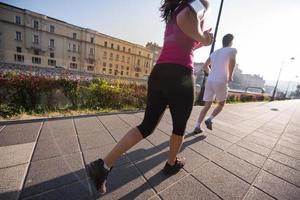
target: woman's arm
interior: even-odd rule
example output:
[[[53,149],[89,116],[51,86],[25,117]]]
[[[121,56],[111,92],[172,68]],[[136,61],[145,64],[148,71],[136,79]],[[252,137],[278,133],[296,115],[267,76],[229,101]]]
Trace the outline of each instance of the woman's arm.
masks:
[[[203,31],[200,25],[202,23],[201,22],[197,17],[190,7],[187,7],[180,11],[176,17],[176,20],[179,27],[185,34],[197,41],[202,43],[202,45],[207,46],[211,44],[213,40],[213,35],[214,34],[210,33],[211,29],[203,32]]]

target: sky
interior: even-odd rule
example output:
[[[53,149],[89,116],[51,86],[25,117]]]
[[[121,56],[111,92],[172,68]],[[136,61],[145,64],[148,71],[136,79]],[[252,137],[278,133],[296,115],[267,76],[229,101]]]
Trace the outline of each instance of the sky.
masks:
[[[280,80],[300,82],[300,28],[299,24],[300,14],[300,0],[224,0],[224,4],[217,36],[215,49],[221,48],[221,43],[223,35],[231,33],[235,36],[234,43],[234,47],[238,49],[237,62],[241,70],[245,73],[262,75],[265,80],[276,80],[282,66],[282,72]],[[161,0],[54,0],[0,0],[2,2],[50,16],[81,27],[93,29],[105,34],[135,43],[143,45],[150,41],[162,45],[165,25],[161,20],[159,9]],[[211,6],[211,11],[205,22],[205,27],[208,28],[212,27],[214,32],[219,8],[221,0],[210,0]],[[205,47],[195,52],[195,62],[204,62],[209,55],[210,47]],[[296,59],[291,60],[292,57]]]

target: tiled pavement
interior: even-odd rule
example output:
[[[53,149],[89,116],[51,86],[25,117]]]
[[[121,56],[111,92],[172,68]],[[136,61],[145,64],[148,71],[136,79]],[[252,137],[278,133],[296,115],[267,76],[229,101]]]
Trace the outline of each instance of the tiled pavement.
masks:
[[[187,158],[187,163],[184,170],[173,176],[169,177],[164,176],[161,172],[167,156],[168,140],[172,129],[171,114],[167,111],[155,132],[121,157],[109,177],[108,184],[108,194],[100,196],[92,189],[86,175],[85,164],[99,157],[104,156],[125,133],[131,127],[140,123],[144,113],[121,114],[100,116],[37,121],[28,123],[10,124],[0,123],[0,199],[6,200],[13,199],[71,199],[178,199],[242,199],[246,200],[259,199],[300,199],[300,101],[284,101],[268,103],[254,103],[227,105],[224,111],[215,119],[213,131],[205,130],[204,135],[194,135],[190,134],[201,107],[195,107],[188,123],[186,137],[181,154]]]

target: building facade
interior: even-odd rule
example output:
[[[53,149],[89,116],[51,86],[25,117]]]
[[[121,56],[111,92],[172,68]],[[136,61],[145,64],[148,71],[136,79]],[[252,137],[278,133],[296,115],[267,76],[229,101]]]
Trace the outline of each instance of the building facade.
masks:
[[[2,3],[0,3],[0,62],[20,64],[43,67],[63,68],[73,70],[118,76],[143,79],[149,75],[152,69],[153,55],[152,51],[143,46],[135,44],[103,34],[93,30],[76,26],[41,14]]]

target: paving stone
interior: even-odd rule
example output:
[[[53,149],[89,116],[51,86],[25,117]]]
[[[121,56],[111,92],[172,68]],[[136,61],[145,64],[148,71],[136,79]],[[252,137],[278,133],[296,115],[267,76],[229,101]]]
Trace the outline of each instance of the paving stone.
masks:
[[[195,143],[190,145],[189,147],[199,153],[205,157],[210,159],[215,155],[222,152],[222,150],[216,147],[205,142],[201,141],[202,142]]]
[[[249,150],[244,148],[237,145],[232,145],[227,151],[231,154],[244,160],[258,167],[262,167],[263,165],[263,164],[267,158],[261,155]]]
[[[164,167],[167,160],[168,155],[166,151],[161,151],[157,153],[152,155],[151,155],[136,163],[136,165],[141,173],[142,173],[152,187],[154,187],[157,192],[159,192],[165,189],[171,185],[175,182],[179,180],[187,174],[184,170],[182,170],[176,174],[172,176],[168,175],[165,175],[162,171],[163,167]]]
[[[300,151],[295,150],[281,145],[277,145],[274,150],[280,152],[280,153],[285,154],[289,156],[300,160]]]
[[[76,134],[74,124],[72,119],[67,119],[63,120],[55,120],[45,121],[42,128],[39,138],[41,139],[52,138],[69,136],[75,136]]]
[[[162,132],[157,129],[151,134],[151,135],[147,137],[147,140],[157,147],[157,148],[162,149],[169,148],[169,144],[170,136],[169,136]]]
[[[107,193],[104,195],[100,195],[98,199],[105,199],[109,200],[114,199],[124,199],[122,200],[131,199],[141,199],[139,200],[147,199],[155,195],[155,192],[152,190],[150,185],[145,180],[133,165],[126,165],[112,170],[108,177],[107,184]]]
[[[154,146],[148,141],[146,140],[142,140],[137,144],[126,152],[126,154],[132,162],[136,162],[142,160],[148,156],[150,156],[157,153],[158,152],[160,152],[160,150]]]
[[[282,140],[281,139],[278,143],[278,144],[292,149],[298,151],[300,151],[300,145],[298,145]]]
[[[128,131],[129,132],[132,128],[133,127],[125,127],[127,128],[123,128],[110,130],[110,133],[114,139],[114,140],[119,141],[123,138],[122,137],[126,135]]]
[[[270,153],[271,151],[272,150],[265,147],[259,145],[245,140],[242,140],[237,143],[240,146],[257,153],[262,155],[264,156],[268,156]]]
[[[8,167],[21,164],[27,163],[31,160],[30,159],[34,146],[34,142],[30,143],[20,144],[15,145],[3,146],[5,147],[0,147],[0,168]]]
[[[91,149],[84,151],[83,152],[84,159],[86,164],[91,162],[95,160],[100,158],[104,158],[112,149],[115,145],[115,143],[113,144],[114,143],[106,145],[100,147]],[[114,166],[115,167],[119,167],[117,166],[123,165],[129,162],[129,161],[128,157],[124,154],[117,160]]]
[[[135,114],[118,114],[118,115],[124,122],[128,124],[132,127],[136,127],[138,125],[142,122],[142,119],[135,116],[133,115]]]
[[[251,184],[254,180],[259,171],[259,168],[255,167],[255,166],[248,163],[242,160],[231,155],[226,153],[221,153],[223,154],[219,154],[213,158],[213,161],[224,168]]]
[[[230,142],[235,143],[240,140],[240,137],[235,136],[219,130],[215,130],[215,128],[212,132],[212,134],[213,134]]]
[[[296,185],[296,186],[300,187],[300,171],[295,170],[277,162],[268,159],[264,166],[264,170],[268,171],[268,172],[281,178],[291,183]]]
[[[27,176],[22,194],[22,198],[34,195],[63,186],[63,185],[78,181],[86,178],[85,171],[81,157],[81,154],[78,153],[65,156],[57,157],[45,160],[33,162],[30,164],[30,168]]]
[[[275,151],[274,150],[269,158],[276,161],[293,168],[299,171],[300,171],[300,160],[295,159],[291,157],[285,155],[281,153]]]
[[[184,168],[189,173],[198,168],[206,162],[209,160],[199,154],[188,148],[182,148],[181,153],[180,151],[180,156],[184,156],[182,157],[186,158],[186,162]]]
[[[98,134],[102,132],[107,132],[106,130],[97,117],[82,117],[84,118],[80,118],[74,119],[78,135],[81,136],[81,135]]]
[[[264,146],[271,149],[275,146],[277,140],[270,137],[266,138],[267,137],[262,138],[264,137],[257,137],[253,135],[248,135],[250,136],[247,136],[244,140],[252,142],[259,145]]]
[[[100,132],[91,134],[83,135],[79,135],[79,142],[82,149],[82,150],[86,150],[103,146],[104,145],[115,143],[115,141],[111,136],[106,130],[103,130],[103,132]]]
[[[211,162],[208,163],[203,165],[200,169],[193,172],[193,176],[196,178],[207,187],[224,199],[232,200],[233,199],[242,199],[242,198],[246,193],[247,192],[250,185],[227,171],[216,165]]]
[[[25,177],[26,170],[28,164],[22,164],[24,165],[20,165],[12,167],[1,169],[0,170],[0,178],[1,176],[0,183],[0,199],[3,200],[17,200],[20,193],[21,192],[22,182]]]
[[[259,175],[256,180],[255,186],[274,197],[278,199],[299,199],[300,195],[300,189],[293,185],[283,180],[264,171],[262,171]]]
[[[105,127],[110,131],[114,130],[115,129],[121,129],[130,127],[129,125],[122,120],[116,115],[107,115],[103,116],[100,116],[98,117]]]
[[[231,145],[233,144],[225,140],[219,138],[211,134],[209,134],[204,140],[208,143],[213,145],[219,148],[224,150],[230,146]]]
[[[274,198],[265,193],[258,189],[254,187],[252,187],[247,195],[244,199],[245,200],[275,200]]]
[[[210,191],[198,181],[194,178],[190,176],[188,176],[181,180],[162,192],[160,195],[164,200],[180,200],[184,199],[195,200],[207,200],[207,199],[211,200],[215,200],[220,199],[218,196]]]
[[[294,144],[295,144],[297,147],[298,145],[300,150],[300,144],[299,146],[300,143],[300,137],[299,139],[287,137],[286,138],[284,134],[283,137],[281,139],[282,141]]]
[[[22,198],[22,200],[71,200],[77,199],[84,200],[91,200],[93,199],[93,195],[91,187],[88,182],[87,180],[80,180],[80,181],[69,184],[51,191],[47,192],[37,195],[25,198]]]
[[[8,125],[1,131],[0,138],[0,147],[4,146],[20,144],[35,142],[38,134],[38,132],[42,123],[40,122],[37,122],[33,123],[28,123],[20,124]]]
[[[41,160],[57,156],[60,156],[78,152],[80,151],[78,142],[77,137],[76,135],[64,135],[66,136],[50,137],[39,138],[36,148],[33,155],[33,161]]]

